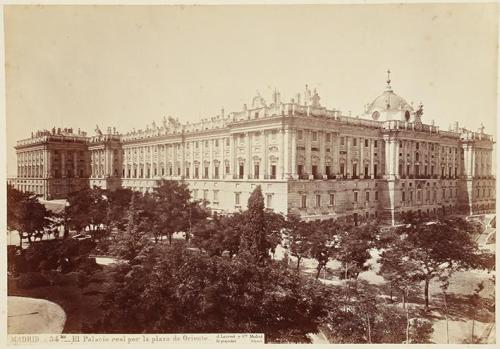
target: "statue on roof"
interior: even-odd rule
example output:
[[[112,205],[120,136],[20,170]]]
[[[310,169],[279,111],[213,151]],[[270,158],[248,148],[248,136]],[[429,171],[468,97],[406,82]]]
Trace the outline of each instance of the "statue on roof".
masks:
[[[264,100],[262,96],[261,96],[259,91],[256,91],[256,96],[253,98],[252,103],[252,108],[261,108],[266,106],[265,100]]]
[[[95,131],[97,135],[102,135],[102,132],[97,124],[96,123],[96,127]]]

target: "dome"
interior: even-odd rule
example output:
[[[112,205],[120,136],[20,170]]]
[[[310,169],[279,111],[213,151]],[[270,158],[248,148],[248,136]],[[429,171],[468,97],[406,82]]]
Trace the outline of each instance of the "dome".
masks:
[[[407,103],[405,99],[400,96],[396,94],[391,90],[386,90],[380,95],[368,106],[367,111],[368,114],[371,114],[376,111],[413,111],[412,106]]]
[[[365,114],[375,120],[385,121],[392,120],[410,121],[411,117],[415,115],[413,108],[405,99],[395,93],[394,92],[391,87],[390,70],[388,70],[387,84],[384,92],[380,95],[371,103],[366,106]]]

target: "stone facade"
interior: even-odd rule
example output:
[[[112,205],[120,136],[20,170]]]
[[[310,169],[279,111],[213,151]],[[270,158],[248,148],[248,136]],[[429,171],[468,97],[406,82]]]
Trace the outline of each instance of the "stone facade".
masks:
[[[148,125],[146,129],[120,134],[110,128],[104,134],[98,127],[94,137],[79,131],[76,135],[70,130],[39,131],[29,139],[19,141],[16,147],[18,158],[18,178],[10,180],[18,189],[36,192],[47,198],[63,198],[70,191],[89,184],[111,189],[125,187],[140,191],[152,190],[159,178],[183,180],[188,182],[194,198],[208,200],[213,211],[230,212],[245,208],[248,197],[256,185],[262,186],[267,207],[281,213],[296,212],[308,219],[352,215],[356,219],[379,216],[394,224],[403,212],[412,211],[422,214],[461,212],[468,214],[495,210],[495,180],[492,174],[492,159],[493,139],[482,130],[474,132],[455,126],[454,130],[443,131],[433,124],[422,124],[423,105],[416,109],[392,91],[389,79],[385,91],[367,106],[363,117],[352,117],[321,106],[318,93],[309,89],[287,103],[282,102],[279,92],[274,92],[269,104],[258,94],[252,101],[251,107],[244,105],[243,110],[225,115],[224,110],[216,117],[192,124],[180,124],[176,118],[165,118],[160,125]]]

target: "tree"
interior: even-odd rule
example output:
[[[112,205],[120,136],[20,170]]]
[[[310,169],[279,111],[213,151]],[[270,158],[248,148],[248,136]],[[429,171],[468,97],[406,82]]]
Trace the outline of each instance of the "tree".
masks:
[[[142,212],[137,207],[136,201],[138,194],[133,194],[131,200],[129,207],[127,211],[127,221],[125,230],[118,234],[115,244],[111,247],[111,251],[115,256],[128,262],[132,265],[141,263],[137,261],[137,257],[141,255],[141,252],[151,244],[147,236],[147,234],[142,231],[141,218]]]
[[[432,330],[432,325],[429,321],[418,318],[404,310],[384,303],[378,295],[379,291],[376,286],[368,284],[365,280],[346,281],[348,293],[347,297],[342,297],[346,289],[334,286],[331,304],[325,322],[324,332],[332,343],[429,343]]]
[[[326,313],[326,305],[330,300],[327,288],[314,280],[305,279],[288,268],[282,262],[254,263],[240,256],[230,259],[196,253],[187,249],[164,245],[154,245],[149,253],[151,257],[137,265],[121,264],[115,267],[112,282],[105,292],[103,305],[105,316],[92,331],[100,331],[122,333],[193,333],[256,332],[265,333],[267,342],[309,342],[307,334],[317,332],[319,324]]]
[[[126,213],[129,206],[133,193],[131,189],[125,188],[119,188],[113,191],[107,190],[105,195],[107,198],[107,202],[105,224],[110,233],[113,229],[121,230],[125,229],[126,223]]]
[[[11,186],[7,186],[7,225],[9,230],[14,230],[18,231],[20,238],[20,246],[22,246],[22,240],[26,237],[31,245],[33,236],[38,233],[43,233],[44,229],[52,224],[50,217],[52,216],[51,212],[46,209],[45,206],[38,201],[38,195],[31,193],[23,193]]]
[[[365,264],[371,257],[369,250],[375,246],[374,242],[379,232],[377,226],[367,223],[357,226],[350,225],[346,222],[337,222],[337,228],[338,242],[335,257],[342,264],[343,274],[342,276],[346,279],[350,277],[357,277],[361,271],[367,270],[368,268]]]
[[[328,219],[329,220],[307,222],[311,233],[308,238],[310,244],[309,257],[314,258],[318,263],[316,269],[316,279],[318,279],[321,271],[328,263],[331,257],[333,257],[338,249],[338,234],[339,221]]]
[[[441,219],[437,221],[427,223],[419,222],[406,225],[396,229],[392,243],[388,246],[385,252],[388,256],[393,255],[391,259],[395,265],[411,264],[413,277],[424,282],[425,308],[429,309],[429,282],[436,278],[445,283],[453,273],[459,270],[464,270],[472,268],[485,267],[481,264],[486,259],[483,252],[478,251],[476,243],[471,238],[472,227],[469,231],[467,222],[461,219],[452,219]],[[399,269],[400,273],[407,273],[407,270]],[[399,261],[392,260],[398,255]],[[397,273],[399,268],[393,268]]]
[[[248,209],[240,216],[235,216],[242,219],[237,228],[241,230],[240,241],[240,245],[238,249],[239,253],[244,253],[249,258],[260,263],[264,263],[270,259],[271,254],[273,254],[277,246],[281,241],[281,232],[284,226],[284,219],[282,215],[273,212],[265,209],[264,200],[262,193],[261,187],[257,186],[248,199]]]
[[[101,229],[101,227],[106,222],[107,204],[106,192],[97,186],[92,188],[85,188],[79,191],[73,192],[68,195],[68,201],[69,205],[66,209],[67,217],[67,224],[78,232],[84,231],[88,227],[94,238],[96,232]]]
[[[311,225],[301,220],[300,216],[293,214],[289,214],[287,218],[285,225],[285,233],[287,237],[289,250],[291,255],[297,258],[296,269],[298,272],[300,269],[300,263],[302,259],[310,255],[311,247],[311,242],[310,237],[312,233],[311,229]]]
[[[173,233],[188,230],[198,221],[204,219],[209,213],[201,206],[199,201],[191,202],[191,195],[187,183],[175,181],[163,180],[159,180],[152,194],[152,198],[154,201],[154,209],[152,213],[153,220],[152,225],[159,235],[166,235],[171,245]]]

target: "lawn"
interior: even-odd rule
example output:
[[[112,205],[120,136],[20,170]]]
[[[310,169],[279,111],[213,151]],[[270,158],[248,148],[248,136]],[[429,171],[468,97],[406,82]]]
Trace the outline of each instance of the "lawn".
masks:
[[[101,314],[101,309],[100,305],[101,293],[105,281],[109,276],[110,267],[104,266],[102,271],[96,272],[93,276],[90,283],[84,288],[80,288],[75,285],[37,287],[30,289],[21,289],[17,287],[14,280],[9,279],[8,284],[8,296],[18,296],[45,299],[56,303],[62,307],[66,313],[67,319],[62,333],[83,333],[82,328],[84,324],[90,324],[100,318]]]

